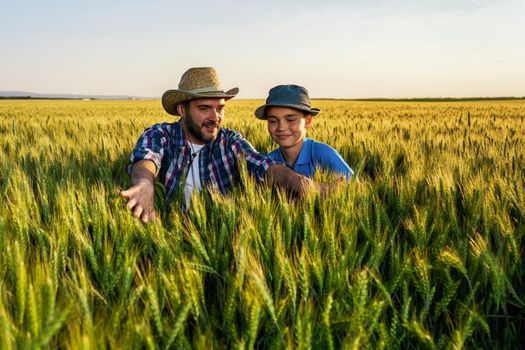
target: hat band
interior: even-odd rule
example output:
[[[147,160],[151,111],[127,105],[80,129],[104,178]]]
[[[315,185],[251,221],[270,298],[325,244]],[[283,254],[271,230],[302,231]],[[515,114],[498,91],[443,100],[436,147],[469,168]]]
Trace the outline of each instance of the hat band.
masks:
[[[224,93],[224,91],[222,90],[217,90],[217,88],[212,86],[208,87],[205,87],[197,89],[189,90],[188,92],[196,94],[210,92],[219,92]]]
[[[302,108],[311,109],[311,105],[305,103],[300,101],[295,101],[291,102],[286,100],[285,101],[281,101],[277,100],[279,101],[267,101],[266,105],[269,107],[272,106],[293,106],[297,108]]]

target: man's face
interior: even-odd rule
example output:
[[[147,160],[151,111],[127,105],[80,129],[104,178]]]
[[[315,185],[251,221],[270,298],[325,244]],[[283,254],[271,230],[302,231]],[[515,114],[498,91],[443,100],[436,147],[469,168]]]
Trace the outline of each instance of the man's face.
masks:
[[[190,101],[187,108],[183,105],[178,106],[183,122],[183,128],[189,141],[196,144],[204,144],[212,141],[217,137],[221,123],[224,118],[225,99],[211,98],[209,99],[198,99]]]
[[[306,135],[306,130],[310,125],[312,121],[312,115],[305,116],[303,112],[292,108],[284,107],[268,107],[266,113],[269,133],[275,142],[282,148],[287,148],[302,144]]]

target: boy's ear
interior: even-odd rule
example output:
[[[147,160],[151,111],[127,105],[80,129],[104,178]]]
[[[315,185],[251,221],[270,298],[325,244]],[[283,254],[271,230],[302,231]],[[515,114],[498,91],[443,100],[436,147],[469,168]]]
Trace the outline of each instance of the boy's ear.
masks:
[[[309,128],[313,120],[313,116],[312,115],[308,115],[306,116],[305,117],[305,128]]]

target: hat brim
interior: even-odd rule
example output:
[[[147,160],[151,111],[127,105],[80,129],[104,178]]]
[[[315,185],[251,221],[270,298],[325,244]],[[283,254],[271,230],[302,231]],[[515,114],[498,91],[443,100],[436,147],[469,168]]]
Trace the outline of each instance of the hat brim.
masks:
[[[240,89],[236,87],[225,92],[221,91],[214,91],[197,93],[193,93],[189,91],[180,90],[176,89],[166,91],[161,98],[162,104],[167,113],[178,116],[180,115],[177,110],[176,106],[181,103],[187,101],[196,99],[207,98],[224,98],[225,100],[229,100],[237,95]]]
[[[291,108],[305,112],[315,116],[319,114],[321,110],[318,108],[309,108],[304,106],[300,106],[292,104],[264,104],[256,109],[255,112],[255,116],[259,119],[264,120],[268,119],[267,118],[265,114],[266,108],[271,107],[286,107]]]

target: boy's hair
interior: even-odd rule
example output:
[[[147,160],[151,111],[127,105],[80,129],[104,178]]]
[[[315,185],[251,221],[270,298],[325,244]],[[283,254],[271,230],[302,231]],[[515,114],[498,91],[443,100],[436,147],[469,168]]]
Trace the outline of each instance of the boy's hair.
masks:
[[[300,112],[303,112],[304,117],[313,116],[313,114],[308,112],[302,111]]]

